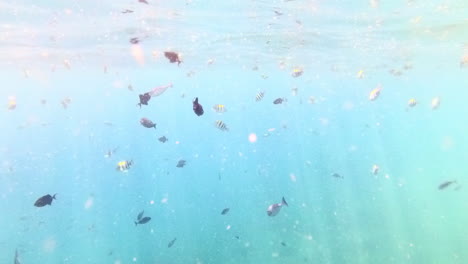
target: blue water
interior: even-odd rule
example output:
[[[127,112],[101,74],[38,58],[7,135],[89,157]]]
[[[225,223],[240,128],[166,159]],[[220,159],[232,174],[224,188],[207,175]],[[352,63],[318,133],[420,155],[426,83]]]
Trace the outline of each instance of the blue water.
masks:
[[[0,140],[0,263],[12,263],[17,249],[20,263],[206,263],[468,263],[467,192],[468,107],[466,103],[468,83],[468,4],[463,1],[373,1],[356,4],[350,1],[150,1],[148,5],[134,1],[104,1],[36,2],[26,1],[0,2],[0,98],[5,103],[0,112],[2,136]],[[172,82],[174,86],[139,109],[138,95]],[[267,208],[284,197],[288,202],[274,218],[267,215]],[[34,202],[43,195],[58,193],[51,206],[35,207]],[[162,53],[168,50],[178,52],[184,62],[171,65]],[[205,109],[204,115],[196,116],[191,103],[196,96]],[[125,172],[115,170],[119,161],[132,160],[134,164]],[[140,211],[152,218],[148,223],[134,226]],[[157,129],[143,127],[139,121],[144,117],[156,122]],[[370,92],[381,84],[382,90],[376,100],[369,100]],[[221,119],[230,130],[221,132],[214,124]],[[219,114],[211,108],[222,103],[228,111]],[[293,77],[294,69],[303,69],[302,76]],[[441,99],[438,107],[430,106],[434,98]],[[265,92],[262,101],[254,100],[259,92]],[[440,184],[454,180],[447,188],[439,189]],[[276,98],[286,98],[282,104],[272,104]],[[418,101],[414,108],[408,105],[410,98]],[[176,167],[179,160],[187,160],[183,168]],[[138,44],[128,43],[134,37],[140,38]],[[157,140],[164,135],[169,139],[164,143]],[[220,213],[224,208],[231,208],[225,216]],[[375,164],[380,170],[371,173]],[[61,102],[69,98],[66,108]],[[133,13],[120,13],[129,8]]]

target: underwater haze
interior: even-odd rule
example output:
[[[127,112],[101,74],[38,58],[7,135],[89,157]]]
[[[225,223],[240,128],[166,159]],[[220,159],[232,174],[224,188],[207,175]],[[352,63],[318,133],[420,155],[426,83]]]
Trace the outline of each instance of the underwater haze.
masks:
[[[13,0],[0,2],[0,101],[1,136],[0,141],[0,263],[103,264],[157,263],[230,264],[239,263],[272,264],[297,263],[468,264],[468,101],[468,2],[464,0],[170,0],[87,0],[51,1]]]

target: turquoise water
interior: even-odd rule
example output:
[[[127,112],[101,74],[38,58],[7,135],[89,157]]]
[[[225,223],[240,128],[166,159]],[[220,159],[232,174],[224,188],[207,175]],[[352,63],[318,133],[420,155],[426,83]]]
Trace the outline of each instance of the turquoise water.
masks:
[[[0,263],[12,263],[17,249],[20,263],[273,263],[468,263],[467,158],[468,5],[465,1],[333,1],[150,1],[146,4],[135,1],[25,1],[0,2],[0,98],[5,104],[0,111],[2,136],[0,142]],[[139,109],[138,95],[171,82],[174,86]],[[274,218],[267,215],[267,208],[284,197],[288,203]],[[35,207],[34,202],[44,195],[58,193],[51,206]],[[183,60],[179,67],[165,59],[163,51],[178,52]],[[192,100],[198,97],[206,112],[199,117],[192,111]],[[115,169],[119,161],[134,161],[126,173]],[[139,121],[144,117],[156,122],[157,129],[143,127]],[[152,221],[135,226],[139,212],[143,211]],[[221,132],[214,124],[221,119],[230,130]],[[376,100],[369,100],[370,93],[380,85],[381,91]],[[223,104],[227,111],[219,114],[212,109],[215,104]],[[457,181],[442,190],[438,186],[448,181]],[[276,98],[286,98],[282,104],[272,104]],[[187,160],[183,168],[176,167],[179,160]],[[164,144],[157,139],[164,135],[169,139]],[[130,44],[131,37],[140,39],[138,44]],[[304,71],[301,76],[293,77],[295,70]],[[264,92],[263,99],[255,101],[259,92]],[[408,105],[411,98],[418,102],[412,107]],[[224,208],[231,208],[225,215],[220,214]],[[432,105],[436,97],[441,105]]]

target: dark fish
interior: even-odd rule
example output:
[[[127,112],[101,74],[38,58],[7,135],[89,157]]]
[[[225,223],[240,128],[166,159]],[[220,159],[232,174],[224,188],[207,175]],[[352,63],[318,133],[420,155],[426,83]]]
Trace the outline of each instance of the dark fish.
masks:
[[[198,99],[198,97],[193,100],[193,110],[197,116],[200,116],[204,114],[204,112],[203,108],[201,104],[199,104]]]
[[[278,214],[282,207],[284,205],[288,206],[288,204],[283,196],[282,201],[283,202],[279,203],[270,205],[267,210],[267,215],[270,216],[274,216]]]
[[[455,183],[457,182],[455,181],[447,181],[442,183],[438,186],[439,191],[440,190],[442,190],[446,188]]]
[[[139,222],[142,218],[144,213],[144,210],[142,211],[138,214],[137,219]]]
[[[341,175],[337,173],[332,173],[331,176],[337,178],[343,178],[341,179],[345,178]]]
[[[275,14],[278,16],[280,16],[284,14],[278,11],[274,10]]]
[[[161,142],[164,143],[169,140],[167,139],[169,138],[167,138],[164,136],[157,139]]]
[[[155,128],[156,130],[156,124],[150,120],[146,118],[141,118],[140,120],[140,124],[145,127],[148,128]]]
[[[125,10],[120,13],[126,14],[127,13],[133,13],[133,11],[128,9]]]
[[[145,0],[138,0],[139,3],[150,4]]]
[[[178,54],[174,52],[166,52],[168,51],[164,52],[165,57],[168,59],[169,59],[170,63],[174,63],[177,62],[179,66],[182,61],[181,61]]]
[[[148,105],[148,101],[151,99],[151,95],[148,93],[143,93],[145,94],[140,94],[139,97],[140,102],[137,104],[141,109],[141,105]]]
[[[144,224],[148,223],[151,219],[151,217],[142,217],[144,218],[140,219],[139,220],[134,222],[135,224],[136,227],[138,224]]]
[[[135,37],[133,38],[132,38],[128,41],[132,44],[138,44],[140,42],[139,38]]]
[[[35,202],[34,206],[38,207],[42,207],[46,205],[51,205],[52,201],[57,198],[55,193],[52,197],[50,194],[46,194],[48,195],[45,195],[40,198]]]
[[[235,236],[236,240],[237,239],[241,238],[239,236]]]
[[[18,251],[16,248],[15,253],[14,264],[21,264],[21,262],[19,260],[19,256]]]
[[[287,246],[285,242],[281,242],[281,245],[286,247]]]
[[[224,215],[228,213],[230,209],[231,208],[226,208],[222,210],[221,215]]]
[[[278,98],[274,100],[273,103],[274,104],[281,104],[287,100],[283,98]]]
[[[168,243],[168,248],[172,247],[176,240],[176,238],[175,238]]]
[[[181,168],[183,168],[185,166],[186,162],[185,160],[179,160],[176,166],[176,167]]]

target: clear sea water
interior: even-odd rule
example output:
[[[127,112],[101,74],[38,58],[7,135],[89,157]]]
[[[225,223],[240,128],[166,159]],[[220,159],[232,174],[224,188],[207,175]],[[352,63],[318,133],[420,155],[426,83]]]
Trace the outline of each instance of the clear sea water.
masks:
[[[468,3],[464,0],[283,1],[239,0],[148,0],[148,4],[135,1],[88,0],[50,1],[13,0],[0,2],[0,99],[4,107],[0,111],[1,128],[0,149],[0,263],[13,263],[17,249],[19,263],[88,263],[92,264],[163,263],[254,263],[259,264],[292,263],[412,263],[417,264],[468,263],[468,105]],[[138,95],[172,82],[174,86],[139,109]],[[288,203],[274,218],[266,214],[269,205],[281,202],[283,196]],[[58,193],[51,206],[35,207],[34,202],[44,195]],[[178,52],[184,62],[173,65],[163,56],[164,51]],[[197,96],[205,110],[204,116],[196,116],[192,109],[192,100]],[[127,173],[116,170],[118,161],[134,160]],[[152,221],[135,226],[136,217],[142,210]],[[157,129],[143,127],[139,121],[144,117],[156,122]],[[216,119],[224,122],[230,130],[221,132],[215,125]],[[375,87],[382,87],[376,100],[368,99]],[[219,114],[211,108],[222,103],[227,111]],[[175,167],[180,159],[187,161],[183,168]],[[287,99],[281,104],[272,104],[277,97]],[[164,135],[169,139],[164,144],[157,139]],[[258,102],[255,97],[262,91],[265,96]],[[452,181],[447,188],[438,189],[441,184]],[[411,98],[418,102],[412,107],[408,105]],[[131,38],[138,38],[139,44],[130,43]],[[440,106],[430,105],[439,98]],[[115,149],[110,158],[104,155]],[[231,209],[222,216],[223,208]]]

